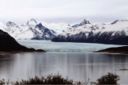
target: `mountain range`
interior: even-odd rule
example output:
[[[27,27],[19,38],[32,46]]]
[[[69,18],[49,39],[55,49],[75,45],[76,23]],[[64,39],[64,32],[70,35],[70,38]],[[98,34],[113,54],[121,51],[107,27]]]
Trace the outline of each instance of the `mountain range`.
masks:
[[[9,20],[6,24],[0,23],[0,29],[8,33],[13,37],[16,39],[21,39],[23,40],[28,39],[45,40],[51,40],[57,42],[78,42],[93,43],[97,43],[114,44],[128,44],[128,20],[116,20],[112,22],[104,24],[98,24],[92,23],[88,20],[85,19],[81,22],[73,25],[62,23],[47,23],[39,21],[38,21],[35,19],[30,19],[24,24],[20,24],[20,25],[14,22],[10,21]]]
[[[59,42],[78,42],[93,43],[98,43],[113,44],[128,44],[128,20],[116,20],[110,23],[104,24],[93,24],[89,21],[85,19],[81,22],[82,23],[76,24],[71,26],[61,34],[52,39],[52,41]]]
[[[27,39],[35,39],[46,40],[53,39],[51,38],[55,37],[56,34],[54,30],[53,32],[53,30],[48,28],[44,26],[43,25],[42,23],[38,22],[34,19],[31,19],[24,24],[19,25],[14,22],[10,21],[9,21],[6,23],[5,24],[1,23],[0,25],[0,29],[10,34],[13,38],[18,39],[26,40]]]

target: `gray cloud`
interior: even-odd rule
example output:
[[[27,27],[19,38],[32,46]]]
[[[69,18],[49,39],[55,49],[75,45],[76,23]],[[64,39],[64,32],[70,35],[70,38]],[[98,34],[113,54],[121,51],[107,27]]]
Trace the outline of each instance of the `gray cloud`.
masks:
[[[70,17],[96,17],[101,18],[106,17],[112,17],[127,18],[128,16],[128,0],[0,0],[0,17],[11,17],[15,18],[19,17],[23,18],[22,17],[26,18],[35,17],[50,18],[54,18],[59,17],[57,18],[63,17],[61,18]]]

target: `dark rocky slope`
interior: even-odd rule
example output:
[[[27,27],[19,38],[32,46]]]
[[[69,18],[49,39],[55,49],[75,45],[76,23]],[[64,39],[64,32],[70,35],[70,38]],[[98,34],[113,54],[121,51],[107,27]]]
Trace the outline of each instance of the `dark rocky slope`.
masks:
[[[18,51],[22,52],[26,52],[39,51],[44,51],[42,50],[36,50],[32,48],[28,48],[23,46],[18,43],[17,42],[14,38],[11,37],[8,33],[4,32],[1,30],[0,31],[0,51],[8,52],[12,51],[11,52],[13,51],[16,52]]]
[[[102,52],[115,53],[121,53],[128,54],[128,46],[122,46],[124,47],[120,47],[110,48],[98,51],[98,52]]]
[[[90,43],[97,43],[112,44],[117,44],[124,45],[128,45],[128,35],[127,37],[123,31],[121,32],[118,33],[118,32],[113,36],[111,35],[115,32],[111,32],[107,33],[108,32],[100,33],[100,32],[96,34],[95,34],[92,32],[88,33],[88,37],[87,38],[86,33],[82,32],[77,34],[64,36],[63,35],[59,35],[52,39],[52,41],[57,42],[75,42]]]

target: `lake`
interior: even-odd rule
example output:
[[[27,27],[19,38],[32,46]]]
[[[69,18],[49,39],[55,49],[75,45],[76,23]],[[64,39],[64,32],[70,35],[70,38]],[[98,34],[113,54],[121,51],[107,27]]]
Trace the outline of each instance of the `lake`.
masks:
[[[108,45],[102,44],[82,43],[62,43],[58,42],[44,41],[27,40],[21,41],[20,39],[19,43],[28,47],[32,47],[38,49],[43,49],[47,51],[48,52],[42,53],[44,52],[33,52],[11,53],[1,53],[0,56],[0,78],[3,79],[3,78],[9,80],[13,81],[17,80],[26,79],[36,76],[46,76],[50,74],[59,74],[67,78],[72,79],[76,81],[80,81],[84,82],[91,81],[96,81],[96,79],[101,77],[109,72],[114,73],[119,75],[121,80],[118,82],[122,84],[127,84],[128,82],[127,80],[128,76],[128,70],[123,71],[123,70],[120,69],[128,69],[128,55],[118,54],[106,54],[93,52],[95,51],[106,48],[113,47],[117,47],[120,45]]]

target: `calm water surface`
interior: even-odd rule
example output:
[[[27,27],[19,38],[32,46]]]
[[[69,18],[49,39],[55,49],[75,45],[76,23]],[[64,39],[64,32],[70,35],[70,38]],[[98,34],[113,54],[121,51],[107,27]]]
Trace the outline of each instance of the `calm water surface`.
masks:
[[[41,53],[33,52],[35,53],[28,52],[30,53],[1,53],[0,56],[0,78],[8,79],[13,81],[23,79],[27,79],[31,77],[37,76],[41,76],[51,74],[58,74],[58,73],[64,76],[64,77],[68,77],[70,79],[78,80],[86,82],[87,81],[96,81],[96,79],[109,72],[114,73],[119,75],[121,79],[119,82],[123,84],[127,84],[128,82],[128,71],[123,71],[120,69],[128,69],[128,55],[114,54],[103,54],[92,52],[94,51],[110,47],[118,47],[115,45],[93,44],[85,43],[55,43],[48,41],[18,41],[23,45],[25,45],[29,47],[39,48],[42,49],[42,48],[48,51],[49,52],[44,53],[40,52]]]

